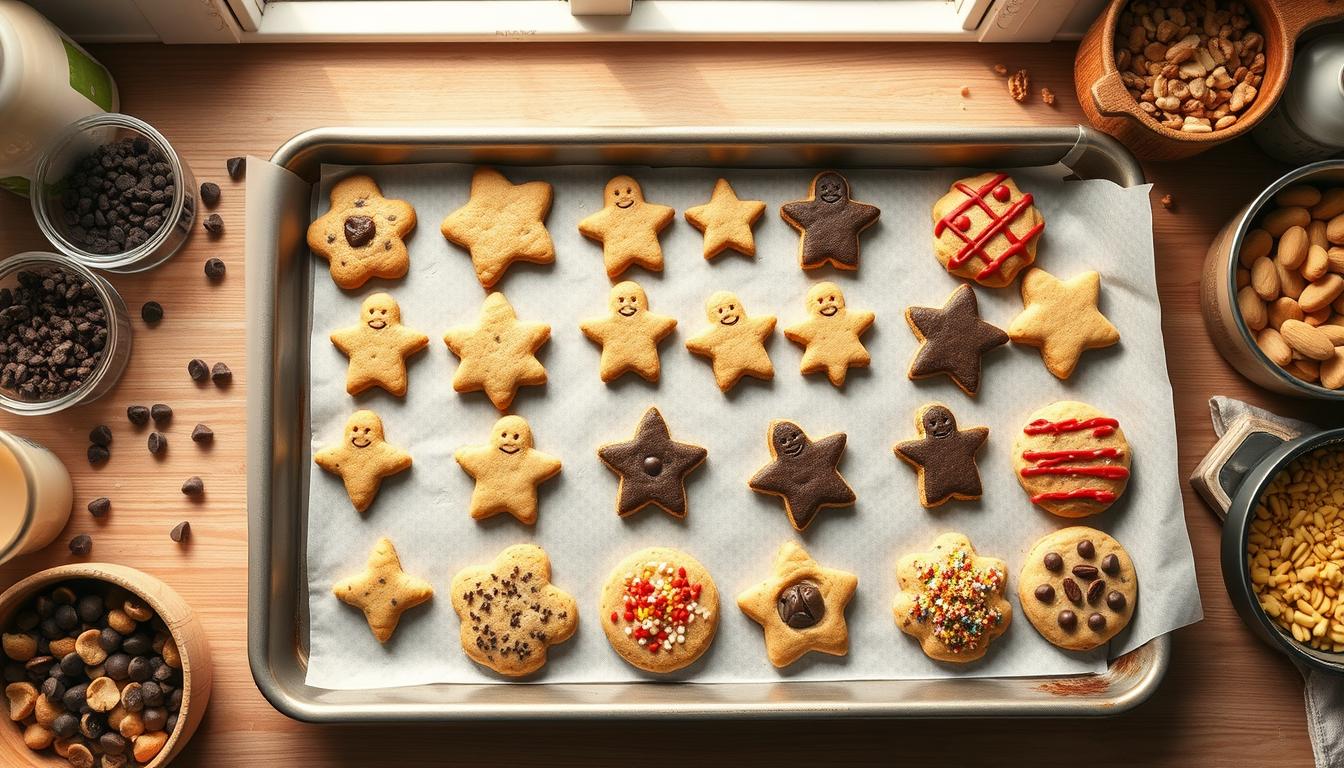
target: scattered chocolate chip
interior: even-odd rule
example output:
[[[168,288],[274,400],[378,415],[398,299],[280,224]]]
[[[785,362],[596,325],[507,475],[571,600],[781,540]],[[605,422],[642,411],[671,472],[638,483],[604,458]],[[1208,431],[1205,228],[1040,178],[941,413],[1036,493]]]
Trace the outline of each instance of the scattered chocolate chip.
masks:
[[[1106,629],[1107,623],[1106,617],[1099,613],[1095,613],[1090,614],[1087,620],[1089,628],[1096,632],[1100,632]]]
[[[1110,575],[1115,576],[1120,572],[1120,564],[1117,556],[1113,553],[1105,556],[1101,563],[1101,570]]]
[[[173,413],[171,407],[165,404],[159,403],[151,406],[150,411],[151,417],[156,425],[160,427],[171,421]]]
[[[1081,604],[1082,598],[1082,592],[1080,586],[1072,579],[1066,577],[1063,581],[1063,586],[1065,593],[1069,600],[1075,604]]]
[[[90,445],[87,450],[87,456],[88,462],[92,465],[100,465],[106,463],[110,457],[110,453],[107,447],[97,445]]]
[[[1054,601],[1056,594],[1055,590],[1050,584],[1040,584],[1034,591],[1035,596],[1040,602],[1048,604]]]
[[[148,450],[154,455],[160,455],[167,449],[167,440],[166,436],[158,432],[151,432],[147,441]]]
[[[1091,540],[1084,539],[1077,544],[1077,551],[1080,556],[1086,559],[1091,559],[1095,557],[1095,546]]]
[[[1077,616],[1073,611],[1065,609],[1058,613],[1057,620],[1060,627],[1067,631],[1071,631],[1077,626]]]
[[[1044,565],[1049,571],[1056,572],[1063,568],[1063,559],[1058,553],[1050,552],[1045,555],[1043,559]]]
[[[79,534],[72,538],[69,543],[69,549],[71,553],[77,556],[84,556],[90,553],[92,546],[92,538],[86,534]]]
[[[161,304],[155,301],[148,301],[141,307],[141,316],[143,321],[149,324],[155,324],[161,321],[164,316],[164,311]]]
[[[224,229],[224,223],[222,217],[216,213],[212,213],[205,218],[203,222],[204,229],[210,234],[214,236],[220,235]]]
[[[203,360],[197,358],[189,361],[187,368],[189,374],[192,380],[197,382],[204,381],[209,375],[209,369],[207,365]]]
[[[148,408],[138,405],[134,405],[127,408],[127,418],[134,426],[143,426],[148,423],[150,416],[150,412]]]
[[[232,373],[229,367],[223,362],[217,362],[212,367],[210,376],[212,381],[218,385],[225,385],[231,382],[232,378]]]
[[[184,482],[181,489],[183,494],[194,497],[199,496],[204,493],[204,485],[202,479],[197,476],[192,476]]]
[[[193,429],[191,435],[192,441],[201,444],[208,444],[213,442],[214,434],[212,430],[207,426],[203,424],[197,424]]]
[[[32,402],[56,400],[80,389],[102,363],[109,335],[108,314],[94,285],[78,275],[54,268],[19,272],[15,275],[16,284],[0,288],[0,388],[15,399]]]
[[[216,258],[210,258],[205,263],[204,268],[204,272],[208,279],[216,281],[220,280],[225,276],[226,270],[226,266],[222,259]]]
[[[188,539],[190,535],[190,531],[191,527],[189,521],[183,521],[175,525],[170,532],[170,538],[175,542],[182,542]]]
[[[221,192],[220,187],[215,182],[205,182],[200,185],[200,197],[202,201],[207,208],[213,208],[219,203]]]
[[[1112,610],[1118,612],[1123,611],[1127,603],[1126,597],[1121,593],[1117,591],[1110,591],[1106,597],[1106,604]]]
[[[1086,581],[1092,581],[1098,578],[1099,574],[1098,569],[1094,566],[1084,564],[1080,564],[1074,566],[1071,570],[1075,576]]]
[[[109,447],[112,441],[112,434],[110,428],[105,425],[98,425],[89,432],[89,440],[92,444],[104,447]]]
[[[1105,588],[1105,580],[1098,580],[1090,583],[1087,593],[1087,600],[1089,604],[1095,604],[1100,600]]]
[[[230,178],[235,181],[240,180],[245,176],[246,162],[245,157],[231,157],[226,162],[227,171]]]
[[[93,517],[98,518],[103,518],[109,513],[111,506],[110,498],[105,497],[99,497],[88,503],[88,510]]]

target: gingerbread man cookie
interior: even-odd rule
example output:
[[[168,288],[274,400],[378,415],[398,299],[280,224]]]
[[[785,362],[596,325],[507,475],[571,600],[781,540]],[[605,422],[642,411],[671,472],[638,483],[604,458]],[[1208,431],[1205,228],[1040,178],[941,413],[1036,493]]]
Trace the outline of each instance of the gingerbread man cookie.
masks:
[[[651,271],[662,271],[663,257],[658,234],[674,219],[674,208],[645,201],[641,187],[635,179],[622,175],[611,179],[604,188],[604,208],[580,221],[578,226],[581,234],[602,244],[607,276],[613,280],[635,264]]]
[[[815,175],[807,199],[787,203],[780,208],[781,217],[800,232],[799,262],[802,269],[815,269],[828,263],[839,269],[857,270],[860,253],[859,234],[877,222],[881,211],[875,206],[852,200],[848,180],[838,172],[826,171]]]
[[[921,504],[926,508],[934,508],[950,500],[973,500],[982,497],[982,487],[975,456],[988,438],[989,430],[985,427],[977,427],[965,430],[958,429],[956,419],[950,410],[939,402],[921,407],[916,413],[915,424],[921,439],[899,443],[893,447],[896,455],[917,470]]]
[[[603,382],[610,382],[627,372],[633,371],[647,381],[657,381],[660,371],[658,344],[672,332],[677,323],[676,318],[652,313],[644,289],[633,281],[624,281],[611,288],[608,301],[610,316],[586,320],[580,324],[583,335],[602,346],[599,374]]]
[[[343,289],[356,289],[373,277],[392,279],[404,277],[409,267],[409,257],[404,238],[416,225],[416,216],[413,207],[405,201],[384,198],[376,182],[369,176],[358,175],[345,178],[335,184],[330,191],[330,210],[311,224],[307,233],[307,242],[313,253],[328,261],[332,280]]]
[[[460,638],[463,649],[472,660],[506,677],[517,678],[537,672],[546,663],[549,647],[565,642],[577,629],[579,615],[576,600],[552,584],[550,562],[546,552],[536,545],[522,544],[506,548],[489,565],[468,567],[457,574],[452,583],[453,607],[461,622]]]
[[[848,310],[843,292],[834,282],[820,282],[810,289],[805,303],[811,317],[803,323],[784,329],[784,337],[805,347],[800,369],[803,374],[825,371],[832,386],[843,386],[849,367],[867,367],[872,359],[859,338],[872,326],[875,316],[870,310]]]
[[[400,307],[392,297],[385,293],[378,293],[366,298],[361,307],[359,324],[353,327],[335,331],[329,335],[333,345],[350,359],[346,378],[347,392],[353,396],[376,386],[396,396],[405,396],[408,385],[406,358],[428,347],[428,336],[402,325]]]
[[[652,504],[677,518],[683,518],[687,511],[686,476],[704,462],[708,452],[703,447],[672,441],[665,419],[656,408],[649,408],[644,414],[631,441],[604,445],[598,449],[598,456],[606,466],[620,477],[617,502],[617,515],[624,517]]]
[[[858,579],[855,574],[821,566],[798,544],[789,541],[781,547],[775,558],[772,578],[738,595],[737,602],[743,612],[763,627],[767,656],[774,666],[784,668],[810,651],[839,656],[847,655],[849,642],[845,611],[856,590]]]
[[[1034,263],[1038,241],[1044,227],[1044,222],[1030,194],[1023,193],[1009,176],[1001,173],[985,173],[954,182],[949,192],[935,203],[932,214],[934,225],[935,251],[937,257],[952,274],[974,280],[988,287],[1003,287],[1009,285],[1019,272]]]
[[[342,602],[360,609],[364,614],[371,631],[380,643],[386,643],[392,636],[404,612],[431,599],[434,591],[428,582],[404,573],[398,555],[390,539],[383,537],[376,544],[370,555],[364,572],[336,583],[332,591]]]
[[[326,447],[314,454],[314,461],[324,470],[339,475],[356,510],[360,512],[366,511],[376,497],[383,479],[409,469],[412,465],[411,455],[386,443],[381,419],[372,411],[362,409],[350,416],[345,425],[343,441],[338,445]]]
[[[470,195],[467,204],[449,214],[442,222],[441,232],[447,240],[468,249],[478,279],[484,288],[489,289],[499,282],[510,265],[518,261],[542,264],[553,263],[555,254],[552,240],[544,223],[553,199],[552,185],[542,180],[515,185],[493,168],[478,168],[472,175]]]
[[[1137,573],[1127,552],[1114,538],[1098,530],[1081,526],[1063,529],[1046,535],[1033,546],[1020,575],[1018,590],[1020,605],[1028,620],[1046,640],[1063,649],[1085,651],[1103,645],[1127,626],[1136,608],[1138,584]]]
[[[545,369],[534,354],[550,337],[550,325],[520,321],[511,305],[502,293],[496,292],[486,296],[477,326],[460,326],[448,330],[444,338],[448,347],[461,360],[452,382],[456,392],[483,391],[500,412],[508,410],[520,386],[533,386],[545,384],[547,380]]]
[[[1014,343],[1038,347],[1047,369],[1059,379],[1066,379],[1073,373],[1084,351],[1112,346],[1120,341],[1118,330],[1099,312],[1100,275],[1096,272],[1085,272],[1067,281],[1061,281],[1041,269],[1032,269],[1024,276],[1021,291],[1025,309],[1009,325],[1008,334]]]
[[[981,358],[986,352],[1007,343],[1009,338],[1006,332],[981,320],[974,290],[968,285],[962,284],[955,289],[942,308],[908,307],[905,313],[908,324],[921,343],[908,372],[908,376],[912,381],[944,373],[968,395],[977,395],[981,379]]]
[[[1057,515],[1070,518],[1086,517],[1104,512],[1124,491],[1130,478],[1131,450],[1118,421],[1088,404],[1074,401],[1059,401],[1044,407],[1032,414],[1013,444],[1013,459],[1019,482],[1031,497],[1032,502]]]
[[[476,481],[468,509],[474,519],[483,519],[506,512],[527,525],[535,523],[538,512],[538,486],[561,472],[561,461],[534,448],[533,436],[528,422],[518,415],[502,416],[493,426],[489,445],[467,446],[457,450],[453,456],[463,470]]]
[[[1011,622],[1013,608],[1003,594],[1008,580],[1004,561],[978,555],[967,537],[959,533],[947,533],[937,537],[930,552],[906,555],[899,561],[897,572],[901,591],[894,604],[894,618],[902,631],[916,638],[927,656],[938,661],[961,663],[974,661],[984,656],[991,642],[1005,632]]]
[[[774,370],[764,344],[775,328],[776,318],[770,315],[749,317],[739,298],[732,292],[720,291],[711,295],[706,303],[706,316],[711,324],[711,328],[686,341],[686,347],[691,353],[709,357],[717,385],[725,392],[732,388],[744,375],[767,380],[773,378]]]
[[[685,210],[684,215],[686,220],[704,234],[703,256],[708,261],[726,250],[731,249],[748,256],[755,256],[755,246],[752,228],[762,215],[766,207],[764,201],[740,200],[727,180],[721,178],[716,181],[710,202]]]
[[[615,567],[602,590],[599,610],[605,635],[614,650],[631,665],[650,672],[667,673],[686,667],[702,656],[712,643],[718,624],[718,592],[705,566],[689,554],[672,548],[655,547],[635,552]]]
[[[748,484],[753,491],[781,497],[792,526],[799,531],[806,530],[822,508],[850,506],[857,497],[837,469],[848,439],[844,433],[837,433],[813,442],[796,423],[781,420],[772,422],[767,431],[767,440],[772,460],[752,477]]]

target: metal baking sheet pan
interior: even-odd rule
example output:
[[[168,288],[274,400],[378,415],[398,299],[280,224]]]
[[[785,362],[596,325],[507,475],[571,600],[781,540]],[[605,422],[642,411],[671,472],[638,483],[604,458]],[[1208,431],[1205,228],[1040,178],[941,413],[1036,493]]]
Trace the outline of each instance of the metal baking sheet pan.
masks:
[[[248,226],[248,314],[254,320],[249,345],[249,654],[256,685],[278,709],[295,718],[312,721],[520,719],[608,717],[957,716],[1077,716],[1118,714],[1152,694],[1166,669],[1170,645],[1165,635],[1112,662],[1104,673],[1079,677],[709,684],[652,682],[516,685],[437,684],[373,690],[332,691],[305,685],[307,581],[305,571],[309,373],[310,260],[304,241],[313,186],[322,164],[485,163],[496,165],[610,165],[840,168],[1023,167],[1063,163],[1080,178],[1104,178],[1129,187],[1143,182],[1138,164],[1117,143],[1086,128],[946,130],[873,126],[834,131],[807,129],[561,129],[484,131],[457,129],[320,129],[300,134],[276,151],[270,162],[294,174],[271,174],[278,182],[248,189],[248,223],[279,220],[279,226]]]

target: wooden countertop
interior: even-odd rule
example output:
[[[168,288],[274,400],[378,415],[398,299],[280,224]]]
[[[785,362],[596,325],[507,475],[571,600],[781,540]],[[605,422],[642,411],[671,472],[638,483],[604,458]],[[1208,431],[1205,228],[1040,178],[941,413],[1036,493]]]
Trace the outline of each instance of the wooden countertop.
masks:
[[[1217,521],[1188,488],[1184,497],[1206,620],[1175,634],[1173,666],[1153,700],[1118,719],[1077,721],[807,721],[797,736],[783,723],[573,724],[496,725],[437,727],[309,726],[288,719],[271,708],[254,687],[246,655],[245,407],[243,185],[227,180],[224,159],[244,153],[267,157],[285,140],[304,129],[326,125],[436,123],[571,126],[907,121],[956,125],[1076,123],[1083,120],[1071,85],[1074,45],[788,44],[499,45],[99,46],[92,51],[111,69],[122,92],[123,110],[150,121],[172,140],[201,180],[221,183],[226,233],[216,242],[198,233],[172,262],[146,275],[113,279],[138,318],[131,367],[115,392],[90,406],[56,417],[24,419],[0,414],[0,427],[33,437],[60,453],[76,477],[76,510],[67,531],[47,550],[0,567],[0,587],[42,567],[69,561],[66,543],[77,532],[94,536],[93,557],[139,567],[169,582],[200,614],[214,651],[216,680],[208,715],[178,766],[339,765],[443,766],[453,759],[464,764],[564,766],[637,759],[639,744],[674,741],[706,763],[740,764],[778,754],[792,764],[945,760],[934,764],[1214,766],[1310,766],[1300,678],[1291,664],[1252,637],[1235,615],[1220,581]],[[1244,139],[1181,163],[1151,164],[1158,277],[1179,436],[1181,475],[1186,475],[1213,442],[1206,399],[1221,393],[1301,416],[1308,406],[1259,392],[1227,367],[1209,342],[1198,310],[1199,265],[1215,231],[1257,191],[1283,171]],[[124,418],[126,405],[157,402],[176,409],[167,456],[154,460]],[[0,194],[0,254],[47,248],[22,199]],[[1048,85],[1058,97],[1057,106],[1013,102],[991,65],[1029,68],[1034,89]],[[236,373],[232,388],[196,387],[184,373],[192,357],[226,361]],[[116,433],[111,462],[93,470],[84,459],[87,431],[102,422]],[[163,303],[167,317],[156,329],[141,324],[137,308],[149,298]],[[200,267],[211,256],[224,258],[230,271],[222,285],[208,285]],[[187,501],[178,488],[193,473],[204,478],[208,496],[199,504]],[[203,453],[187,437],[197,421],[214,427],[215,446]],[[88,500],[105,494],[113,499],[113,513],[96,521],[83,510]],[[168,530],[183,518],[192,521],[193,537],[186,548],[169,541]],[[1166,211],[1156,201],[1171,193],[1176,207]]]

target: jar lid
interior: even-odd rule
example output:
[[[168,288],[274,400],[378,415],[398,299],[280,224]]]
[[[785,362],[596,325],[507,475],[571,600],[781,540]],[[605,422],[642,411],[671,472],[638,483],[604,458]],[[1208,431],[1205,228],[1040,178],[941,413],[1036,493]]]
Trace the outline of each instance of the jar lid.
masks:
[[[1283,102],[1291,120],[1301,132],[1311,139],[1327,146],[1344,146],[1344,34],[1330,34],[1312,40],[1298,51]]]

